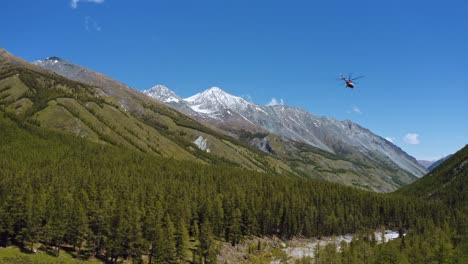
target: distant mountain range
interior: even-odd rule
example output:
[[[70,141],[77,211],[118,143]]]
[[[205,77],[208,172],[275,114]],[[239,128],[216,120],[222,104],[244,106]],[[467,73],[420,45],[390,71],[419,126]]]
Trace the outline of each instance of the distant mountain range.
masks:
[[[430,171],[431,171],[437,167],[446,160],[452,156],[453,155],[447,155],[447,156],[440,159],[434,162],[427,168],[429,172]]]
[[[300,109],[283,105],[271,106],[261,106],[225,92],[219,88],[213,88],[185,99],[181,98],[164,86],[155,86],[144,93],[137,91],[118,81],[89,69],[56,57],[28,63],[0,49],[0,110],[21,120],[36,124],[40,126],[76,135],[99,143],[131,148],[150,154],[211,164],[222,162],[260,171],[323,179],[370,190],[385,192],[394,190],[413,181],[425,173],[425,168],[399,148],[368,130],[348,120],[340,121],[333,118],[317,116]]]
[[[317,116],[300,109],[284,105],[262,106],[230,94],[217,87],[212,88],[185,99],[178,96],[166,86],[158,85],[143,92],[183,112],[203,120],[232,133],[237,134],[242,130],[254,132],[265,132],[275,134],[291,140],[307,144],[333,154],[347,154],[351,152],[357,152],[385,161],[389,160],[405,170],[417,176],[423,175],[426,171],[415,159],[390,142],[366,129],[348,120],[340,121],[333,118]]]
[[[424,160],[418,160],[418,163],[425,167],[429,172],[439,165],[444,161],[450,157],[452,155],[448,155],[444,157],[437,160],[430,161]]]
[[[428,167],[432,165],[435,161],[423,160],[417,160],[418,163],[427,169]]]

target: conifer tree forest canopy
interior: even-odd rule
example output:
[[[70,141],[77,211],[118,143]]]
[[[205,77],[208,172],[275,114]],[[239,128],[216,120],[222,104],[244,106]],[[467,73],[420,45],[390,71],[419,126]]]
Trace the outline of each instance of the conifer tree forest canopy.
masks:
[[[196,162],[163,158],[117,144],[110,139],[95,143],[76,136],[52,131],[39,126],[32,114],[47,106],[51,99],[73,96],[81,100],[95,102],[97,106],[111,103],[94,95],[93,88],[47,73],[43,80],[28,70],[20,70],[22,82],[37,88],[35,92],[28,90],[22,103],[26,106],[29,99],[32,105],[21,115],[15,115],[16,107],[6,112],[8,106],[0,105],[0,247],[15,244],[31,250],[37,242],[54,249],[57,256],[63,246],[74,247],[80,256],[97,257],[112,263],[128,258],[138,264],[145,255],[145,261],[153,263],[215,263],[220,240],[236,245],[249,236],[276,236],[287,239],[295,236],[315,237],[355,233],[361,238],[342,246],[340,251],[332,245],[319,249],[313,262],[318,263],[462,263],[468,258],[467,224],[467,167],[468,151],[466,147],[459,153],[450,158],[431,174],[393,194],[382,194],[360,190],[328,182],[275,173],[262,173],[240,168],[222,159],[207,165]],[[408,236],[378,246],[368,233],[382,227],[406,231]],[[59,80],[61,89],[49,89],[55,81]],[[10,77],[17,73],[13,71],[0,77]],[[313,260],[303,259],[304,264]]]
[[[313,237],[357,232],[365,228],[375,229],[381,226],[409,229],[427,226],[449,229],[460,223],[460,213],[435,201],[423,201],[403,196],[372,193],[321,181],[284,176],[268,175],[226,166],[209,166],[158,158],[129,150],[91,143],[76,137],[54,133],[25,123],[17,123],[7,118],[2,113],[0,120],[0,232],[0,243],[5,246],[13,242],[27,243],[40,242],[60,249],[61,244],[72,245],[92,255],[101,255],[110,261],[116,261],[120,257],[129,257],[139,259],[141,255],[149,255],[155,263],[164,262],[171,263],[183,258],[189,235],[199,241],[198,256],[206,262],[215,262],[215,241],[224,240],[236,245],[247,235],[266,236],[275,235],[286,238],[297,236]],[[453,247],[451,234],[446,234],[447,239]]]

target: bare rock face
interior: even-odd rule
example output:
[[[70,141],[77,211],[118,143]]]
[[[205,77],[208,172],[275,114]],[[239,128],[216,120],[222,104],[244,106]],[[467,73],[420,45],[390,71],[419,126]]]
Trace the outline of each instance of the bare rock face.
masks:
[[[271,146],[270,145],[268,137],[265,137],[261,139],[259,138],[254,138],[249,141],[249,144],[267,153],[274,154],[274,152]]]
[[[207,138],[206,140],[203,136],[199,136],[193,143],[198,146],[198,148],[209,153],[210,151],[210,149],[208,147],[208,143]]]

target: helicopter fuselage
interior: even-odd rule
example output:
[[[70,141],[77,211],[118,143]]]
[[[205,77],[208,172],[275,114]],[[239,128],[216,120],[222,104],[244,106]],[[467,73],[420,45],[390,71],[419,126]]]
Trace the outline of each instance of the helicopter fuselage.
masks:
[[[354,88],[354,84],[350,81],[349,80],[345,80],[346,82],[346,87],[353,88]]]

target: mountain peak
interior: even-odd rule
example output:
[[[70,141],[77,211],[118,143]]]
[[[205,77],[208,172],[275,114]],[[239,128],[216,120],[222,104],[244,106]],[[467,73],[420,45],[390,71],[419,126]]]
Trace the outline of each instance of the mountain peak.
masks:
[[[48,57],[44,60],[49,61],[62,61],[62,59],[58,57],[54,56],[50,57]]]
[[[178,103],[182,101],[182,99],[178,96],[171,90],[165,86],[163,85],[158,84],[147,90],[146,90],[142,92],[146,94],[149,96],[157,99],[163,102],[168,103]]]
[[[226,111],[231,110],[237,110],[235,111],[246,109],[251,103],[240,97],[235,96],[226,92],[218,87],[212,87],[204,91],[184,99],[194,111],[207,114],[219,115]]]
[[[158,84],[154,86],[147,90],[145,90],[145,92],[160,91],[166,91],[173,92],[164,85]]]
[[[190,97],[184,99],[185,101],[190,102],[209,99],[211,100],[216,99],[221,99],[221,101],[224,101],[223,98],[237,98],[237,97],[233,95],[226,92],[220,88],[218,87],[212,87],[200,93],[194,95]]]
[[[214,97],[212,96],[218,97],[222,96],[226,97],[237,97],[233,95],[226,92],[220,88],[215,86],[214,86],[202,92],[190,97],[185,99],[185,100],[190,101],[192,101],[193,98],[206,97],[204,96]]]
[[[66,61],[56,56],[50,56],[52,57],[48,57],[42,60],[38,60],[34,62],[33,63],[33,64],[41,66],[46,66],[46,65],[50,66],[56,64],[60,62],[62,63]]]
[[[218,87],[214,86],[210,88],[205,91],[206,92],[222,92],[226,93],[225,91]]]

